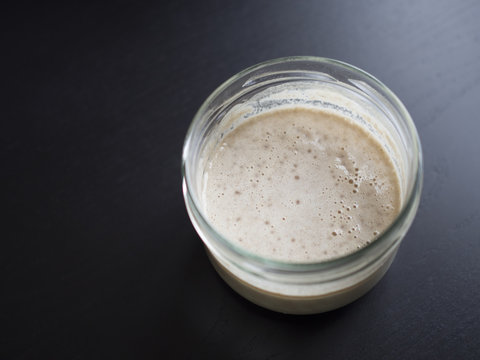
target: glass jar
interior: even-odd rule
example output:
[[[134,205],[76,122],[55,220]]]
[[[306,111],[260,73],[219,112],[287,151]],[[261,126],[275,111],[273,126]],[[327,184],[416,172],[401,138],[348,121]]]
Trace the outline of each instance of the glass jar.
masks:
[[[205,244],[209,258],[220,276],[238,293],[249,300],[263,307],[280,312],[294,314],[308,314],[328,311],[352,302],[370,290],[383,276],[392,262],[400,244],[412,222],[418,208],[423,178],[421,146],[417,132],[410,116],[402,103],[384,84],[362,70],[341,62],[324,58],[308,57],[288,57],[269,61],[249,68],[232,77],[212,93],[197,112],[187,133],[183,151],[183,190],[187,211],[196,230]],[[226,134],[251,116],[277,108],[299,105],[332,111],[347,117],[361,126],[379,141],[391,158],[399,176],[402,202],[401,209],[392,224],[371,243],[355,252],[332,260],[310,263],[297,263],[278,261],[261,257],[238,246],[218,232],[205,215],[202,191],[204,170],[209,158],[219,142]]]

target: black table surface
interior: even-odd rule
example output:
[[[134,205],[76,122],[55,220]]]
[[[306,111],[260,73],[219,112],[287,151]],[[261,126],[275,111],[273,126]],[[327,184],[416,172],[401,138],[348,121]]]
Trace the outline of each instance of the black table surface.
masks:
[[[1,202],[4,208],[0,231],[0,359],[163,359],[168,358],[251,359],[480,359],[480,350],[480,54],[480,2],[474,1],[194,1],[150,2],[124,1],[112,3],[37,5],[16,4],[1,10],[1,107]],[[375,75],[396,93],[410,111],[423,143],[425,178],[420,210],[388,273],[373,290],[356,302],[333,312],[311,316],[288,316],[262,309],[244,300],[223,283],[207,260],[201,241],[187,217],[181,190],[181,152],[186,129],[199,106],[218,85],[242,69],[264,60],[293,55],[323,56],[349,62]]]

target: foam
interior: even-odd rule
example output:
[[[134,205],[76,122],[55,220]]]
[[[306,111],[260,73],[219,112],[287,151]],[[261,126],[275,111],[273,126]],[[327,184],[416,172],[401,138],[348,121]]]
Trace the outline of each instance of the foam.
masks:
[[[391,159],[377,140],[361,127],[341,115],[299,106],[265,112],[251,117],[226,135],[219,143],[206,165],[203,190],[204,210],[211,222],[227,239],[251,252],[264,257],[283,261],[298,262],[322,261],[342,256],[356,251],[377,238],[393,220],[400,209],[400,187],[398,177]]]

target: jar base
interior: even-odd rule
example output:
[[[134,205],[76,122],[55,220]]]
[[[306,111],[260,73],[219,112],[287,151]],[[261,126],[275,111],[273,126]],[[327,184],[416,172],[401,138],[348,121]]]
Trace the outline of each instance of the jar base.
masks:
[[[312,296],[293,296],[270,292],[251,285],[239,278],[226,268],[206,249],[207,254],[213,266],[222,279],[236,292],[246,299],[257,305],[270,310],[286,314],[299,315],[317,314],[330,311],[344,306],[356,300],[365,294],[375,286],[387,271],[391,264],[395,256],[396,251],[372,274],[357,284],[341,290],[329,293]]]

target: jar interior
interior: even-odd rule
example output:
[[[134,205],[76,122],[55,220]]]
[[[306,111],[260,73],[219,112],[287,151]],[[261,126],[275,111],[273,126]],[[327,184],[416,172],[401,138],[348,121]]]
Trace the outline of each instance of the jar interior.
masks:
[[[285,70],[268,72],[256,70],[252,73],[246,72],[230,80],[210,96],[196,115],[188,134],[184,149],[184,166],[186,186],[190,197],[204,223],[210,225],[202,212],[204,201],[202,197],[205,184],[205,170],[218,145],[226,135],[251,117],[265,112],[291,107],[308,107],[338,114],[360,126],[379,142],[392,161],[399,180],[403,208],[415,189],[418,171],[420,150],[415,130],[406,111],[393,94],[379,83],[370,79],[365,73],[349,72],[342,68],[334,74],[317,71],[299,71]]]

